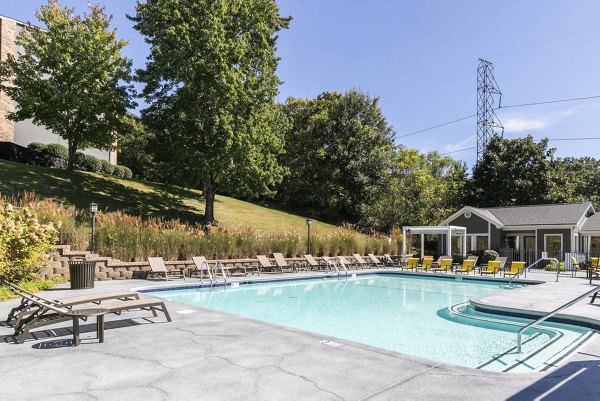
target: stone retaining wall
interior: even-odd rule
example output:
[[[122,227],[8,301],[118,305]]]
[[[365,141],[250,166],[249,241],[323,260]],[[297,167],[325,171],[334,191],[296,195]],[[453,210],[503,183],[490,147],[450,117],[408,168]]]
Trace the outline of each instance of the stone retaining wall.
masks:
[[[69,279],[69,273],[68,262],[72,260],[92,260],[96,261],[96,280],[115,280],[137,278],[144,278],[146,271],[151,271],[147,261],[137,262],[124,262],[108,257],[103,257],[88,251],[71,251],[69,245],[55,246],[55,251],[51,256],[49,266],[39,274],[41,279],[47,279],[54,276],[61,276]],[[258,266],[258,261],[255,259],[223,259],[222,262],[225,268],[233,272],[242,272],[244,267],[248,268]],[[166,268],[172,271],[177,271],[183,268],[194,268],[194,263],[190,260],[188,261],[165,261]],[[289,264],[300,263],[305,263],[304,258],[286,258]],[[355,261],[353,257],[347,256],[348,261],[352,263]],[[212,267],[216,260],[207,260]],[[271,259],[271,263],[275,265],[274,259]]]

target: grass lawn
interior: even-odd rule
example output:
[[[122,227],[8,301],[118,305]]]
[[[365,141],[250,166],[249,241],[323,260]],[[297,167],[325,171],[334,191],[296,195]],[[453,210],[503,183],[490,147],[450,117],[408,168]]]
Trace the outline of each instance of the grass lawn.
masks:
[[[129,214],[147,217],[154,216],[169,219],[176,218],[195,223],[202,219],[204,205],[200,198],[200,191],[131,179],[120,178],[94,173],[69,171],[33,166],[4,160],[0,160],[0,193],[34,192],[41,197],[51,197],[80,208],[87,208],[92,201],[98,203],[101,210],[113,211],[120,210]],[[216,196],[215,218],[227,227],[251,227],[260,232],[283,231],[296,230],[303,233],[306,229],[305,218],[300,216],[260,206],[247,202],[224,196]],[[325,233],[337,230],[336,226],[313,220],[312,229],[316,232]]]

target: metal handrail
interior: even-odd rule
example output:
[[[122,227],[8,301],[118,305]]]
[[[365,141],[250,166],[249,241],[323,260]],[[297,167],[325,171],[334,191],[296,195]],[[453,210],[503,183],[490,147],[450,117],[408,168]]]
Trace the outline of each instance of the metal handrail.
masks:
[[[522,270],[522,272],[526,272],[527,271],[531,268],[536,265],[540,262],[544,260],[548,260],[555,261],[557,264],[557,272],[561,271],[560,270],[560,262],[555,258],[541,258],[536,261]],[[519,272],[509,279],[508,283],[512,285],[512,280],[519,276],[520,276],[521,273]],[[557,277],[556,281],[558,281],[558,274]]]
[[[226,275],[223,264],[221,260],[218,260],[217,265],[220,269],[224,282],[225,285],[227,281]]]
[[[600,291],[600,285],[593,289],[564,304],[552,311],[541,317],[529,324],[523,327],[518,331],[517,338],[517,352],[521,354],[522,335],[524,331],[546,320],[562,310],[574,304],[584,298],[595,292]]]
[[[200,282],[203,283],[203,270],[204,266],[206,266],[208,277],[210,281],[211,287],[214,281],[213,278],[208,262],[204,261],[203,260],[200,266]]]

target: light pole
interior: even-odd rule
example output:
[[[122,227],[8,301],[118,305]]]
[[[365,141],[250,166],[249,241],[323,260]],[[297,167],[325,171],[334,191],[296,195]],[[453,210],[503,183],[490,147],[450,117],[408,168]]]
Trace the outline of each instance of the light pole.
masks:
[[[96,214],[98,210],[98,204],[97,204],[93,202],[89,204],[89,211],[91,212],[92,216],[92,221],[91,242],[91,249],[93,253],[95,250],[95,232]]]
[[[308,233],[308,254],[311,254],[311,250],[310,233],[310,228],[312,223],[312,219],[308,218],[307,217],[306,221]]]

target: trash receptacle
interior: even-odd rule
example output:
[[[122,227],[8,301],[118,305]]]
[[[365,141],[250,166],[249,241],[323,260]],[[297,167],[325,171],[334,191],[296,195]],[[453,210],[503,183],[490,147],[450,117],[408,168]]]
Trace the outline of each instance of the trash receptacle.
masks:
[[[69,267],[70,281],[71,289],[79,289],[92,288],[94,287],[95,273],[95,269],[96,261],[82,260],[77,260],[73,261],[69,261]]]

